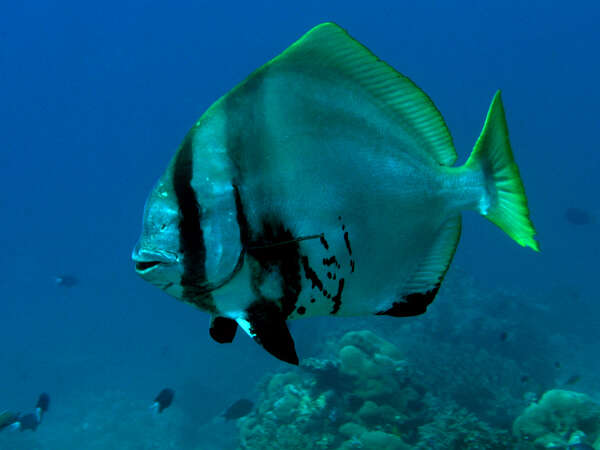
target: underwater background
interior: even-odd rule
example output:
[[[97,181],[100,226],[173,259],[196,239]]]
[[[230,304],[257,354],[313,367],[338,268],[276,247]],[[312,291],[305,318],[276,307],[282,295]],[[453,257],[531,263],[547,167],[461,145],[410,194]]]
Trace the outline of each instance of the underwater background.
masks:
[[[450,1],[160,2],[156,1],[46,2],[24,0],[0,5],[0,178],[4,187],[0,200],[0,410],[31,412],[41,391],[49,392],[53,402],[36,432],[0,430],[0,449],[165,449],[534,448],[600,448],[600,297],[598,293],[600,234],[600,114],[600,3],[591,1]],[[316,24],[332,20],[423,89],[443,113],[463,163],[479,134],[493,92],[502,89],[513,150],[521,172],[542,252],[523,249],[478,215],[465,213],[461,243],[439,295],[424,316],[407,319],[376,317],[298,320],[290,324],[302,362],[299,369],[278,361],[240,332],[232,345],[218,345],[208,335],[208,315],[169,297],[137,276],[129,255],[138,237],[145,198],[189,128],[210,104]],[[254,411],[235,422],[218,418],[231,404],[244,397],[254,401]],[[167,385],[176,391],[173,405],[155,418],[148,409],[157,393]]]

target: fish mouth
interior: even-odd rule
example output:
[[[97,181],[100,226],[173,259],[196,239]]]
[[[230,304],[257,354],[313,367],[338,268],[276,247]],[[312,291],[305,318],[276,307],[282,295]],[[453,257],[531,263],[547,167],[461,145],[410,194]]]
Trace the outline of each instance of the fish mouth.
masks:
[[[137,248],[132,253],[132,259],[135,264],[135,269],[137,273],[142,274],[148,273],[159,267],[176,264],[178,261],[177,255],[162,251],[150,251]]]
[[[135,262],[135,270],[139,272],[144,272],[153,268],[161,264],[164,264],[160,261],[143,261],[139,262]]]

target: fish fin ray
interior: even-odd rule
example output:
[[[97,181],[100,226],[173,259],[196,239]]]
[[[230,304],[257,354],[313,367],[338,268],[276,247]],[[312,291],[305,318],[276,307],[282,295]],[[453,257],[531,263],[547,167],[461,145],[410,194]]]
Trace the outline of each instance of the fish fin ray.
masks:
[[[451,135],[441,114],[430,98],[412,81],[381,60],[368,49],[350,36],[345,30],[333,23],[323,23],[313,28],[281,54],[268,63],[267,67],[287,66],[300,67],[302,71],[316,73],[320,76],[327,76],[328,71],[338,77],[342,74],[362,87],[377,101],[382,108],[388,111],[396,124],[406,130],[417,143],[440,164],[450,166],[456,161],[457,156]]]
[[[284,316],[278,305],[273,302],[266,300],[258,300],[251,305],[246,311],[246,318],[236,320],[242,329],[260,345],[267,351],[280,360],[295,365],[300,364],[295,349],[295,344],[287,326]]]
[[[378,315],[389,315],[399,317],[413,316],[423,314],[436,295],[454,256],[461,235],[461,216],[457,215],[443,223],[427,255],[421,262],[404,289],[405,293],[401,295],[401,300],[394,302],[391,306],[376,313]]]
[[[465,168],[483,172],[486,193],[479,204],[479,212],[509,235],[514,240],[522,246],[527,246],[539,252],[539,245],[535,238],[536,231],[530,217],[527,200],[518,167],[515,162],[510,144],[505,114],[500,91],[497,91],[489,108],[483,128],[470,156],[465,164]]]

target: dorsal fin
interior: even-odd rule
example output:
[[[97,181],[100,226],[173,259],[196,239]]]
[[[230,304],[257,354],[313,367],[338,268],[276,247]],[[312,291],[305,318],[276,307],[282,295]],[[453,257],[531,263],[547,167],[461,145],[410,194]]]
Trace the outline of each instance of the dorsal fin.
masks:
[[[428,96],[409,79],[378,58],[365,47],[348,35],[346,31],[332,23],[323,23],[313,28],[281,54],[268,63],[264,68],[275,68],[279,65],[292,67],[304,72],[311,72],[327,78],[327,71],[331,71],[332,79],[343,77],[356,83],[368,92],[381,108],[388,111],[392,120],[396,122],[407,133],[429,154],[442,165],[453,165],[457,157],[451,136],[441,114]]]

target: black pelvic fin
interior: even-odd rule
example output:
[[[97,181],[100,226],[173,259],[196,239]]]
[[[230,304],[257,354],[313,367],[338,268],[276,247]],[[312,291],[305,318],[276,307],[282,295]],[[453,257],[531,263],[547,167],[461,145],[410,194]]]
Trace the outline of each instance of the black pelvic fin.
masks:
[[[235,320],[223,317],[220,317],[212,317],[211,320],[209,331],[210,336],[218,343],[231,343],[235,336],[237,328],[237,324]]]
[[[275,303],[265,300],[261,300],[251,305],[247,311],[247,319],[251,326],[250,332],[254,335],[255,340],[266,350],[278,359],[291,364],[298,365],[299,363],[295,348],[295,344],[287,326],[284,316],[279,308]]]

